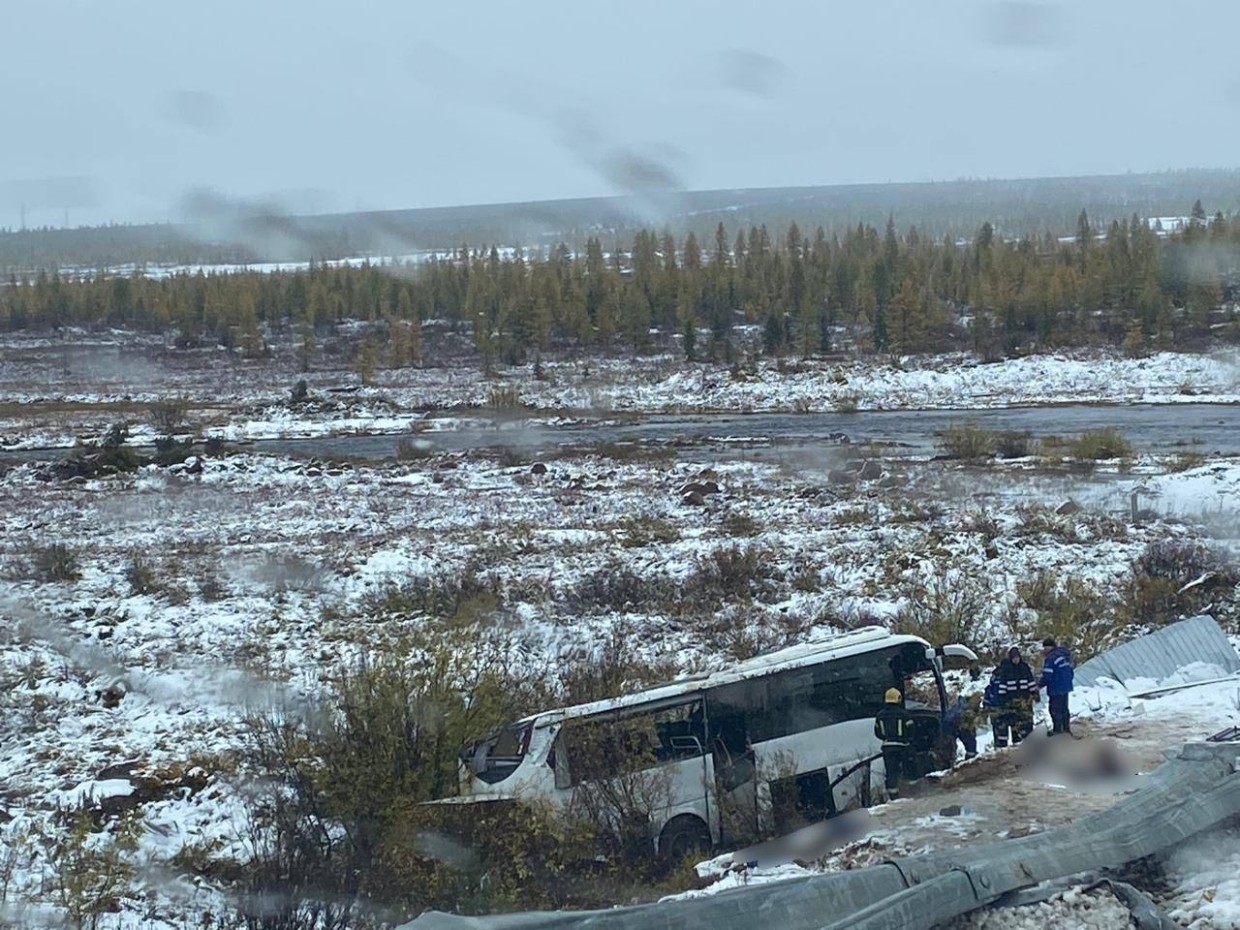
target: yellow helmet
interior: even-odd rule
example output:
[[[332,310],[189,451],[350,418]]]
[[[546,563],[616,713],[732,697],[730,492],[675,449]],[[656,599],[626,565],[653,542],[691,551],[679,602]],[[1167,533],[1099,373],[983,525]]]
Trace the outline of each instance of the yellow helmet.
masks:
[[[885,699],[886,703],[900,703],[902,696],[900,691],[894,687],[887,690],[885,694]]]

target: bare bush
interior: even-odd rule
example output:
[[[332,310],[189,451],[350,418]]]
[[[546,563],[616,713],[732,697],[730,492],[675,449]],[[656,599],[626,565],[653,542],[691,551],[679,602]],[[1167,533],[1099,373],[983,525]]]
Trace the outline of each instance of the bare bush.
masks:
[[[183,398],[174,398],[149,404],[147,408],[147,421],[159,436],[170,437],[183,430],[186,425],[186,420],[189,408],[189,402]]]
[[[662,575],[640,575],[622,563],[612,562],[604,564],[582,576],[563,598],[566,607],[573,612],[658,612],[677,598],[676,584],[669,577]]]
[[[754,543],[743,546],[735,545],[717,547],[698,561],[683,584],[685,601],[705,606],[717,605],[724,602],[762,600],[774,592],[777,576],[770,550]]]
[[[33,576],[40,581],[51,582],[73,581],[79,579],[81,574],[78,557],[69,547],[61,543],[55,543],[48,546],[35,549],[31,567]]]
[[[439,618],[473,619],[498,609],[503,602],[499,579],[492,574],[482,574],[472,565],[465,565],[457,574],[445,573],[438,576],[416,576],[398,585],[392,585],[377,594],[369,595],[364,602],[364,610],[373,615],[395,614],[420,615]]]
[[[678,527],[668,521],[654,517],[630,517],[622,520],[618,527],[621,541],[626,548],[639,548],[651,545],[666,545],[679,541],[681,533]]]
[[[137,825],[130,821],[121,822],[110,832],[98,834],[92,819],[83,812],[72,812],[69,833],[50,839],[46,852],[51,868],[49,879],[53,899],[66,915],[68,923],[77,930],[96,930],[104,916],[119,910],[121,898],[129,892],[134,873],[128,862],[128,854],[137,847]]]
[[[733,511],[727,514],[722,521],[721,528],[726,535],[733,537],[752,537],[758,535],[762,530],[761,524],[751,516],[737,511]]]
[[[1050,636],[1073,651],[1076,662],[1085,661],[1109,647],[1122,630],[1123,624],[1113,618],[1108,598],[1088,583],[1076,578],[1063,578],[1054,572],[1044,571],[1017,583],[1016,593],[1023,606],[1035,615],[1032,625],[1017,619],[1012,623],[1015,641],[1037,641]]]
[[[996,441],[995,434],[973,423],[948,427],[938,433],[938,446],[948,456],[955,459],[970,461],[992,458],[996,450]]]
[[[1006,431],[998,432],[994,437],[995,454],[1000,458],[1005,459],[1024,458],[1037,454],[1039,447],[1031,432],[1027,431]]]
[[[1068,441],[1066,448],[1069,454],[1075,458],[1082,460],[1098,461],[1130,457],[1134,451],[1133,447],[1120,431],[1114,428],[1106,428],[1100,430],[1088,431]]]
[[[1221,616],[1234,610],[1236,588],[1240,580],[1240,572],[1229,557],[1198,539],[1166,539],[1150,543],[1134,561],[1121,608],[1124,614],[1133,621],[1145,623],[1165,623],[1191,614],[1207,612]]]
[[[958,571],[946,569],[927,581],[918,583],[903,592],[906,600],[896,619],[895,628],[897,632],[916,635],[935,645],[976,642],[984,628],[992,599],[990,591]]]

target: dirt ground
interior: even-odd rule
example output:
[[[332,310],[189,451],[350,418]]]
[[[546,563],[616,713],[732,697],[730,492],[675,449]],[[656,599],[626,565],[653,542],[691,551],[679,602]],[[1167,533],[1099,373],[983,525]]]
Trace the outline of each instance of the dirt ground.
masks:
[[[893,855],[910,855],[1045,831],[1110,807],[1145,783],[1146,777],[1164,761],[1164,751],[1176,751],[1185,743],[1209,736],[1192,723],[1140,718],[1094,726],[1088,721],[1074,721],[1075,740],[1047,739],[1041,727],[1020,747],[984,753],[940,777],[931,776],[907,787],[903,799],[872,808],[869,838],[824,856],[825,868],[857,868]]]

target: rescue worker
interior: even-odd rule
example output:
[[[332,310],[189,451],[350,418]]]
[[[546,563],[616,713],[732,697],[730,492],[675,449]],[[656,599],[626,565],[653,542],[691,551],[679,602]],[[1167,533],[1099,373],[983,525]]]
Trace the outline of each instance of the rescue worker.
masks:
[[[977,728],[979,720],[983,715],[981,693],[959,697],[946,711],[943,721],[943,733],[953,739],[953,751],[955,742],[959,741],[964,748],[966,760],[974,758],[977,754]]]
[[[1071,736],[1069,702],[1069,694],[1073,691],[1074,669],[1070,653],[1065,647],[1058,645],[1054,637],[1048,637],[1043,640],[1044,661],[1040,685],[1047,690],[1052,727],[1050,736],[1065,734]]]
[[[997,709],[992,724],[996,748],[1005,748],[1009,742],[1009,730],[1012,745],[1017,745],[1033,731],[1033,703],[1039,699],[1037,684],[1029,666],[1024,660],[1019,647],[1013,646],[1002,663],[995,669],[987,690],[992,706]]]
[[[885,770],[885,786],[889,800],[899,799],[899,780],[903,776],[911,749],[914,720],[902,703],[903,697],[900,690],[894,687],[886,690],[884,706],[875,717],[874,734],[882,742],[882,754]]]

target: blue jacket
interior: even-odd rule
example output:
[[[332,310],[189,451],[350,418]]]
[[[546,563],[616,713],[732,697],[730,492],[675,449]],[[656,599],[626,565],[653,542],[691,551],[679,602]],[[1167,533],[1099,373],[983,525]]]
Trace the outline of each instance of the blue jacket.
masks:
[[[1073,691],[1074,671],[1069,651],[1061,646],[1057,646],[1048,653],[1045,659],[1042,673],[1041,686],[1046,688],[1049,695],[1060,695],[1067,694]]]

